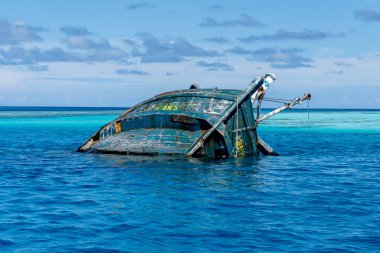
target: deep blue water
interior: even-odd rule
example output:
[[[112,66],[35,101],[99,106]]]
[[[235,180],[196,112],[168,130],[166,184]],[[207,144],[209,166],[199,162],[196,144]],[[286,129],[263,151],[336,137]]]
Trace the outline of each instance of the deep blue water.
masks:
[[[141,157],[75,153],[76,149],[101,126],[122,112],[116,108],[97,109],[75,108],[20,108],[4,108],[0,109],[0,252],[286,252],[379,252],[380,246],[380,110],[312,110],[308,122],[306,112],[297,110],[276,116],[260,126],[259,135],[280,153],[279,157],[259,157],[240,159],[204,160],[175,157]]]

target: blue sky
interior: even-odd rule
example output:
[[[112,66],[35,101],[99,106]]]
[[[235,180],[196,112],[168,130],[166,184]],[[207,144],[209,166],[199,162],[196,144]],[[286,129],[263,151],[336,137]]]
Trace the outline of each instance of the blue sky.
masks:
[[[380,108],[380,0],[338,0],[300,1],[296,0],[238,1],[157,1],[106,1],[42,0],[36,1],[4,0],[0,9],[0,106],[131,106],[158,93],[176,89],[186,88],[195,81],[202,87],[236,88],[243,89],[256,76],[271,72],[279,77],[267,93],[267,97],[286,98],[301,97],[305,91],[313,94],[312,107],[325,108]]]

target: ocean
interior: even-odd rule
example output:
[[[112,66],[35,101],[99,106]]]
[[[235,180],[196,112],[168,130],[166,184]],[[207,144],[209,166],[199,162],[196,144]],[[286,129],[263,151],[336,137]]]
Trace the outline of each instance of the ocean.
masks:
[[[380,110],[311,110],[309,121],[306,110],[294,110],[282,113],[268,120],[258,128],[259,135],[279,153],[278,157],[262,156],[238,159],[224,159],[212,160],[164,156],[146,157],[75,153],[78,147],[103,125],[123,112],[123,108],[48,108],[0,107],[0,252],[365,252],[380,252]]]

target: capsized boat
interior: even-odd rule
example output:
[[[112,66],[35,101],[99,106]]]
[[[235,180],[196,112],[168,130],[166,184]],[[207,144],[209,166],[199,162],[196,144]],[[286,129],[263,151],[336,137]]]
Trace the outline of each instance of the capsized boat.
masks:
[[[271,147],[258,137],[257,130],[260,122],[282,111],[311,98],[310,94],[305,94],[302,98],[298,98],[260,117],[260,109],[266,90],[276,78],[274,74],[269,73],[252,81],[245,90],[223,89],[201,89],[195,84],[188,89],[163,93],[155,96],[134,106],[114,120],[105,125],[84,143],[77,151],[82,152],[109,153],[136,155],[158,155],[165,154],[198,157],[242,157],[255,155],[260,152],[266,155],[278,155]]]

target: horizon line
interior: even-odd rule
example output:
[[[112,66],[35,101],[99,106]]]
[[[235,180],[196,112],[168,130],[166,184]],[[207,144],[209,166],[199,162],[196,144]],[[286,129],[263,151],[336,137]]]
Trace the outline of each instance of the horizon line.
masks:
[[[21,106],[17,106],[11,105],[13,106],[0,105],[0,108],[74,108],[93,109],[97,109],[95,108],[102,109],[129,109],[133,107],[134,106],[124,106],[126,107],[120,106],[27,106],[23,105]],[[292,108],[289,110],[380,110],[380,108],[334,108],[315,107],[311,108]],[[275,109],[278,107],[262,107],[262,109]]]

